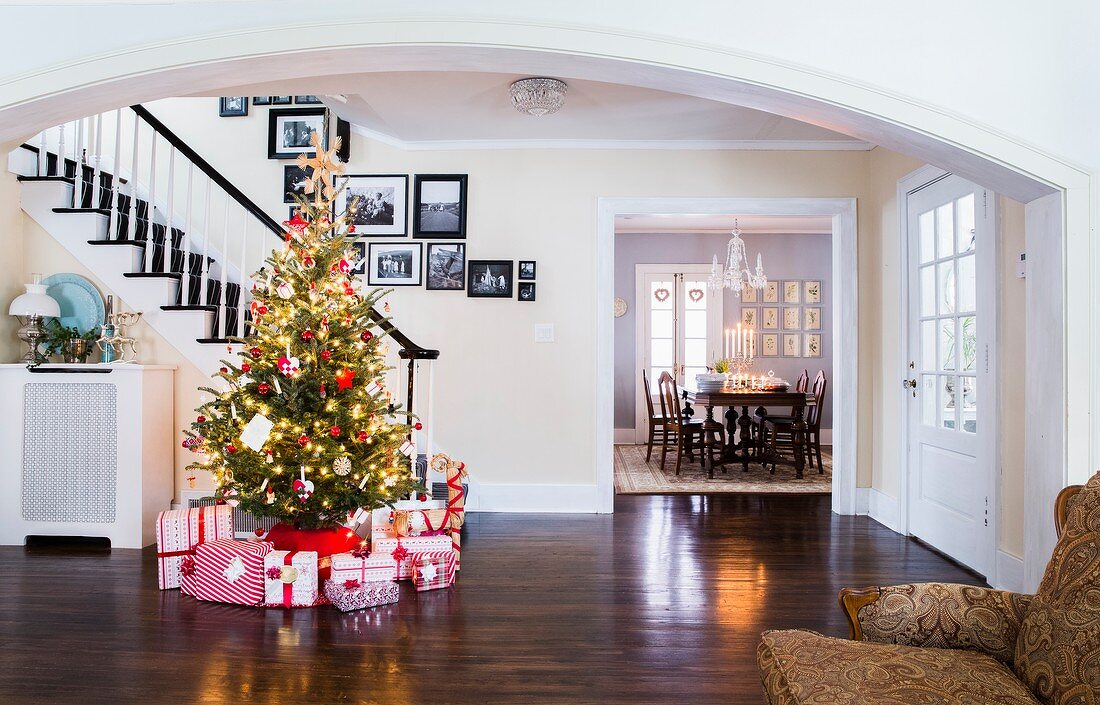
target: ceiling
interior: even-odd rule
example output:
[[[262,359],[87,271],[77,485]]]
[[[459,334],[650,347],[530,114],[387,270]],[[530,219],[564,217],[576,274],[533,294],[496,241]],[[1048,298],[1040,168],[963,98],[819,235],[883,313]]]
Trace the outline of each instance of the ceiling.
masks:
[[[615,216],[615,234],[683,234],[716,233],[729,234],[737,223],[743,233],[789,233],[830,234],[832,230],[832,218],[828,216],[800,216],[685,214],[638,214]]]
[[[551,146],[701,149],[871,149],[870,144],[808,123],[730,104],[670,92],[610,83],[567,79],[568,91],[565,107],[556,114],[539,118],[521,114],[511,106],[508,85],[525,75],[472,72],[385,72],[327,76],[303,86],[300,81],[286,81],[237,88],[228,95],[290,95],[306,93],[324,96],[327,106],[370,136],[410,149],[472,147]]]

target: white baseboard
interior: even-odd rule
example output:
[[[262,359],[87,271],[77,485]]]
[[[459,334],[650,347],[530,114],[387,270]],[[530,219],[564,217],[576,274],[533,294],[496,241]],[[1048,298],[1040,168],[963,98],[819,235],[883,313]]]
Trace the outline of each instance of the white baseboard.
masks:
[[[856,495],[855,500],[856,504],[854,514],[859,515],[867,515],[868,511],[869,498],[870,488],[856,488]]]
[[[1024,564],[1023,559],[998,549],[996,557],[996,576],[990,583],[994,588],[1016,592],[1025,592],[1024,585]]]
[[[496,484],[478,483],[476,487],[472,487],[466,507],[468,511],[482,512],[545,513],[598,513],[597,485],[531,484]]]
[[[900,533],[898,500],[873,488],[868,488],[868,500],[867,513],[871,518],[895,532]]]
[[[616,428],[614,431],[614,444],[636,444],[636,428]]]

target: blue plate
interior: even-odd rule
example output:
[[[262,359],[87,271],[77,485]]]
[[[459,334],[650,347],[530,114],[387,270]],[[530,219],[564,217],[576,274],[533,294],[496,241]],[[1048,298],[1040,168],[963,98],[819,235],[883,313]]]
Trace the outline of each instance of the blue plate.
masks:
[[[105,314],[105,307],[103,297],[92,282],[78,274],[62,273],[46,277],[40,282],[47,286],[47,293],[58,302],[61,314],[59,318],[61,324],[66,327],[73,327],[79,330],[82,334],[99,327],[103,322]]]

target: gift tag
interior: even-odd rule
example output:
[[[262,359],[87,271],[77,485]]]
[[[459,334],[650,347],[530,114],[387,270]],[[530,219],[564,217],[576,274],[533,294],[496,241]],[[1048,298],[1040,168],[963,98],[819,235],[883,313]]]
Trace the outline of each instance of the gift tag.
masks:
[[[243,445],[255,451],[260,451],[270,435],[274,423],[261,414],[255,414],[242,431],[240,438]]]

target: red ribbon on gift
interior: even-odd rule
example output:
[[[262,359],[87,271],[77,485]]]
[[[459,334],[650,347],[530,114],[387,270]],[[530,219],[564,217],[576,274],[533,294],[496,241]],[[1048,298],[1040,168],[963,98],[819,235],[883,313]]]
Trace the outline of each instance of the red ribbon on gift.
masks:
[[[200,507],[198,517],[198,540],[190,549],[164,552],[158,552],[156,557],[161,558],[194,555],[196,551],[194,547],[205,542],[205,513],[204,508]],[[190,523],[188,520],[188,533],[190,533]]]
[[[400,572],[401,562],[410,554],[406,547],[402,546],[399,538],[392,555],[396,562],[395,569],[395,580],[400,579]]]
[[[349,590],[358,588],[361,584],[359,580],[350,579],[345,581],[343,585],[345,589]]]
[[[452,473],[448,472],[446,483],[449,489],[455,491],[453,497],[449,497],[447,505],[447,516],[445,517],[444,526],[449,527],[452,514],[457,515],[464,515],[464,491],[461,481],[463,464],[460,468],[460,472]],[[452,536],[452,543],[453,549],[456,553],[460,553],[460,544],[454,542]],[[461,502],[463,506],[457,506]]]
[[[283,587],[283,605],[286,609],[292,607],[293,587],[293,582],[284,582]],[[295,552],[287,552],[284,558],[284,566],[292,566],[292,558],[295,554]]]

